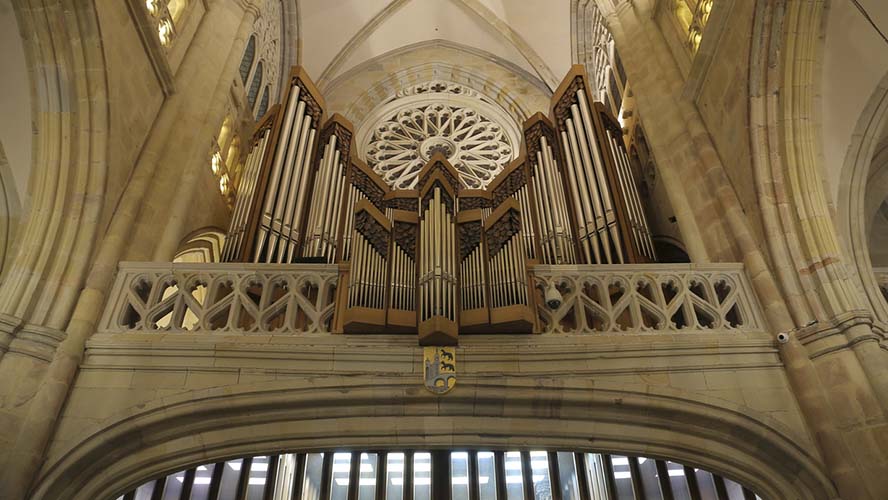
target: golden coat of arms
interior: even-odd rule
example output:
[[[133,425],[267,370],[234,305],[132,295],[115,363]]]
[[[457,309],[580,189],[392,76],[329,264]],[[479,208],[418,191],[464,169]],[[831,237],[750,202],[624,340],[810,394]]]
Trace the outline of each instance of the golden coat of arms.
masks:
[[[456,384],[456,360],[454,347],[428,346],[423,350],[424,364],[424,386],[430,391],[436,394],[444,394],[451,390]]]

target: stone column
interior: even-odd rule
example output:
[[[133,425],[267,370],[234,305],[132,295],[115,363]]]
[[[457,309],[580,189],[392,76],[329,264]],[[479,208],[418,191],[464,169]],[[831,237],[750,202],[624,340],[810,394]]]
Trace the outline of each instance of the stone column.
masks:
[[[693,103],[682,99],[681,94],[684,82],[665,40],[652,18],[650,2],[642,0],[628,4],[623,1],[609,17],[608,21],[638,100],[639,112],[645,117],[650,138],[656,152],[668,159],[661,163],[662,168],[684,169],[682,176],[687,179],[678,195],[701,200],[695,214],[701,228],[716,228],[720,223],[736,243],[735,250],[746,266],[773,331],[790,331],[795,326],[761,249],[753,234],[703,121]],[[790,333],[788,342],[781,345],[781,355],[800,406],[830,474],[845,498],[876,499],[878,488],[877,474],[864,474],[860,466],[864,456],[850,445],[853,436],[837,423],[835,409],[821,379],[823,375],[794,334]],[[856,426],[855,431],[865,428],[864,421],[855,417],[848,425]],[[866,397],[873,397],[865,384],[854,388]],[[671,152],[677,150],[683,152],[678,162]]]
[[[258,12],[253,9],[247,9],[231,45],[227,59],[220,74],[209,105],[203,114],[190,114],[180,126],[184,130],[194,129],[199,131],[193,144],[193,148],[184,165],[185,172],[178,183],[169,215],[164,222],[165,226],[153,254],[153,261],[168,262],[172,260],[185,233],[185,225],[190,211],[194,209],[193,197],[202,169],[208,169],[209,149],[205,146],[223,121],[226,99],[231,87],[232,77],[236,74],[241,61],[247,40],[252,31]]]
[[[888,352],[880,347],[880,336],[873,331],[869,316],[865,322],[853,324],[844,333],[870,383],[884,414],[888,415]]]
[[[5,451],[5,462],[1,464],[0,487],[5,499],[25,499],[29,487],[40,467],[45,449],[84,353],[86,340],[95,330],[119,261],[132,240],[132,232],[164,154],[174,134],[181,133],[182,112],[190,108],[188,103],[206,101],[206,95],[202,94],[201,79],[205,77],[206,51],[217,50],[219,38],[231,37],[220,28],[229,12],[216,2],[205,15],[177,74],[177,87],[182,89],[164,102],[151,130],[93,263],[66,330],[66,337],[57,350],[35,395],[28,405],[26,416],[14,425],[19,425],[18,435],[13,445]]]

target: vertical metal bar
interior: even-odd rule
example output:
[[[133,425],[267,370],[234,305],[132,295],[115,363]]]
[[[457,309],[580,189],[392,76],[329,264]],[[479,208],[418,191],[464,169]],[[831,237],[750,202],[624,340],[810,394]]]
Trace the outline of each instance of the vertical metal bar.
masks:
[[[351,456],[348,481],[347,498],[349,500],[356,500],[358,497],[359,489],[359,485],[361,454],[360,452],[352,452]]]
[[[505,454],[501,451],[495,451],[494,456],[496,496],[497,500],[507,500],[507,493],[506,476],[504,460],[505,460]]]
[[[224,471],[225,462],[219,462],[214,466],[208,493],[208,500],[217,500],[220,492],[221,482]]]
[[[469,486],[469,500],[480,500],[480,483],[479,472],[478,455],[477,451],[470,451],[468,454],[468,469],[467,467]]]
[[[548,462],[550,489],[553,500],[561,500],[563,495],[562,494],[560,479],[560,474],[558,460],[558,456],[556,451],[550,451],[548,454]]]
[[[581,452],[575,452],[573,455],[576,473],[577,473],[577,482],[580,500],[592,500],[591,486],[587,470],[585,454]]]
[[[291,491],[291,500],[301,500],[302,496],[302,490],[304,482],[304,477],[306,466],[306,453],[298,453],[296,459],[296,468],[294,473]]]
[[[311,127],[305,153],[300,163],[304,165],[297,196],[298,203],[293,206],[293,216],[291,228],[295,231],[296,237],[288,258],[292,261],[292,257],[296,255],[298,245],[304,245],[306,238],[306,234],[308,230],[307,225],[303,230],[303,218],[306,214],[308,203],[305,203],[306,191],[309,188],[310,166],[312,162],[313,152],[315,149],[316,129]]]
[[[180,500],[189,500],[191,496],[196,472],[195,467],[186,471],[185,476],[183,482],[182,489],[180,493]]]
[[[606,489],[608,498],[613,499],[617,499],[617,491],[611,455],[603,454],[602,458],[606,479]]]
[[[402,497],[403,500],[413,500],[414,496],[414,465],[413,460],[414,454],[411,450],[404,453],[404,465],[403,469],[404,473],[403,480],[403,485],[404,489]]]
[[[450,452],[447,450],[436,450],[431,453],[430,461],[431,459],[431,500],[451,500],[452,493],[451,488],[451,463]]]
[[[388,471],[388,453],[383,451],[376,454],[376,500],[385,500],[386,495],[385,491],[386,485],[386,478],[385,477]]]
[[[668,469],[665,462],[662,460],[656,460],[657,475],[663,500],[674,500],[674,496],[672,491],[670,478],[668,473]]]
[[[532,469],[529,451],[521,451],[521,463],[522,477],[524,489],[524,496],[525,500],[535,500],[533,481],[532,480]]]
[[[239,478],[236,491],[235,500],[245,500],[249,481],[250,470],[252,465],[252,457],[248,457],[243,459],[241,466]]]
[[[377,454],[376,494],[375,500],[385,500],[387,495],[386,493],[387,469],[387,452],[381,452]]]
[[[288,165],[293,171],[290,181],[289,193],[283,215],[283,227],[288,228],[287,239],[289,244],[286,260],[292,260],[292,251],[298,243],[299,229],[295,224],[294,218],[297,206],[304,202],[302,190],[300,185],[307,176],[309,169],[305,160],[306,150],[309,142],[313,140],[314,129],[311,128],[311,115],[304,118],[299,137],[298,148],[295,159]]]
[[[700,493],[699,484],[696,475],[695,470],[690,467],[684,466],[684,471],[687,482],[691,500],[702,500],[701,491]]]
[[[633,492],[636,499],[644,499],[645,495],[638,459],[635,457],[628,457]]]
[[[263,494],[263,500],[273,500],[275,487],[277,483],[276,481],[280,458],[280,455],[272,455],[268,457],[268,466],[265,481],[265,486]]]
[[[151,500],[162,500],[165,487],[166,478],[164,477],[156,480],[154,486],[152,493]]]
[[[329,500],[331,487],[332,473],[332,465],[334,453],[332,452],[325,452],[323,455],[322,469],[320,491],[319,500]]]
[[[720,475],[712,474],[718,500],[730,500],[729,497],[724,480]]]

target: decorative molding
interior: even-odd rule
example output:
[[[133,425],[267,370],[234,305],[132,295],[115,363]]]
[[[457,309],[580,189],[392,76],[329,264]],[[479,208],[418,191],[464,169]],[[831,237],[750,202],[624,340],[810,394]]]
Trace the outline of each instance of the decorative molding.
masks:
[[[793,331],[802,345],[808,348],[811,359],[852,347],[858,343],[871,340],[881,342],[882,336],[872,328],[874,321],[870,311],[860,310],[841,314],[828,320],[817,321]],[[865,335],[852,332],[852,328],[859,325],[867,326]]]
[[[13,341],[17,333],[23,327],[23,319],[4,313],[0,313],[0,359],[2,355],[9,350],[9,346]]]
[[[57,348],[66,335],[65,331],[45,327],[37,325],[24,325],[18,332],[15,338],[9,346],[9,353],[15,353],[31,357],[47,363],[51,361]]]

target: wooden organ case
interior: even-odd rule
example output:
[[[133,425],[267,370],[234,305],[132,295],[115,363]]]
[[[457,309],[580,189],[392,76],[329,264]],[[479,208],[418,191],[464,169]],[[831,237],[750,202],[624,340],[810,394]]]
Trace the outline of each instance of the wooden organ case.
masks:
[[[536,308],[542,304],[542,291],[535,289],[530,275],[535,264],[612,264],[656,261],[653,244],[619,125],[602,104],[591,101],[583,66],[574,66],[554,95],[550,119],[538,112],[524,123],[524,152],[483,189],[466,189],[461,182],[458,170],[438,151],[419,172],[415,190],[393,189],[355,154],[352,124],[335,114],[324,122],[324,101],[301,68],[292,69],[283,105],[274,107],[258,125],[247,153],[223,256],[226,261],[282,264],[311,262],[340,265],[334,330],[346,333],[415,333],[423,345],[455,345],[459,334],[481,332],[530,333],[538,330]]]

